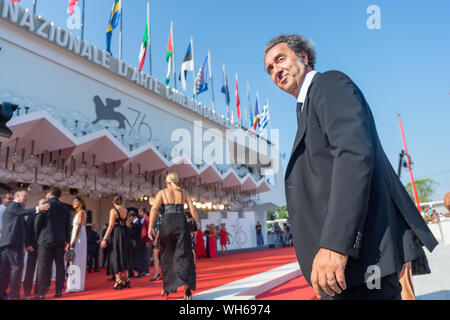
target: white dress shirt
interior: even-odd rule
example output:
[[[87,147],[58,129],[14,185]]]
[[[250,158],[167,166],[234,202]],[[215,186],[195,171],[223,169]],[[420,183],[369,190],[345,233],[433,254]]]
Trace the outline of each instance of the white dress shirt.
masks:
[[[297,101],[302,103],[303,104],[304,104],[308,90],[314,76],[317,72],[318,71],[312,70],[306,74],[302,82]],[[302,104],[302,108],[303,110],[303,106]]]

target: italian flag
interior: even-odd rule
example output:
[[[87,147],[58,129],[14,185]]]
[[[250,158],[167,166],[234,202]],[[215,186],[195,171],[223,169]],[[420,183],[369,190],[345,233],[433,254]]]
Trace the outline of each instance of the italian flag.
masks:
[[[149,18],[149,2],[147,2],[147,19],[145,32],[141,45],[139,56],[139,62],[140,60],[139,67],[139,71],[141,71],[145,62],[145,60],[147,49],[149,42],[150,29]]]
[[[174,53],[173,46],[173,23],[171,20],[169,39],[166,54],[166,60],[168,63],[168,68],[167,75],[165,81],[166,85],[168,85],[170,81],[171,69],[173,61],[173,51]]]
[[[79,0],[69,0],[69,4],[68,6],[69,12],[72,17],[74,10],[74,9],[76,5]]]
[[[236,80],[235,84],[236,98],[237,115],[238,119],[240,119],[242,122],[240,108],[240,103],[238,87],[238,81],[237,72],[236,74]]]

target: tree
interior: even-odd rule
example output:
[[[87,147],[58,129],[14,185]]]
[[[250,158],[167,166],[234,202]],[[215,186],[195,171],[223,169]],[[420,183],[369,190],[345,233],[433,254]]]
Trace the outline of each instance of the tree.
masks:
[[[267,220],[270,220],[283,219],[288,217],[287,206],[283,206],[269,211],[267,213]]]
[[[426,179],[415,180],[415,183],[420,203],[424,202],[428,202],[432,201],[431,198],[435,190],[435,188],[438,184],[438,183],[431,179],[428,178]],[[411,182],[410,182],[405,185],[405,188],[410,195],[413,200],[414,200],[414,195],[412,190],[412,186]]]

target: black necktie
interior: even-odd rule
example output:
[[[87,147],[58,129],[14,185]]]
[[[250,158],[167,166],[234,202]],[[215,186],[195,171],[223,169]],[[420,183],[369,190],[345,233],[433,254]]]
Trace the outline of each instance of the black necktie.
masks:
[[[303,105],[303,103],[302,102],[298,102],[297,105],[297,118],[298,126],[300,126],[300,118]]]

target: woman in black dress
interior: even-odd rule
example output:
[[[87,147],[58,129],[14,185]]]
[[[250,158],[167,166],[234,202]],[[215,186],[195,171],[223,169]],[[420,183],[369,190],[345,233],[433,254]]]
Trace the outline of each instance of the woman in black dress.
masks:
[[[130,281],[128,277],[128,271],[131,265],[130,238],[128,228],[126,224],[127,218],[127,209],[122,206],[123,200],[120,195],[116,195],[113,200],[113,207],[110,212],[109,225],[101,244],[101,248],[106,248],[109,242],[110,249],[109,260],[111,273],[115,276],[116,281],[113,289],[121,289],[125,287],[130,288]]]
[[[193,251],[190,232],[186,218],[184,214],[184,204],[187,203],[191,214],[198,228],[199,225],[197,212],[191,201],[189,195],[178,186],[179,178],[177,173],[169,173],[166,177],[166,188],[158,192],[150,214],[149,233],[149,237],[152,241],[155,237],[154,226],[159,209],[162,205],[164,208],[164,216],[160,227],[159,234],[161,248],[160,253],[163,284],[163,289],[161,296],[176,292],[178,287],[183,286],[185,291],[184,299],[189,301],[192,297],[191,290],[196,290],[196,276]]]

